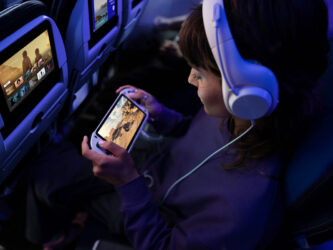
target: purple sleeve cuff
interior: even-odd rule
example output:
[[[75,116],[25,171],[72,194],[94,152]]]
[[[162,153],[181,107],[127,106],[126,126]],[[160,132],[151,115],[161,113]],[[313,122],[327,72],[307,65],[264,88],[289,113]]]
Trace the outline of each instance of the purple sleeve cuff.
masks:
[[[121,185],[115,187],[116,190],[122,202],[122,207],[126,208],[127,207],[131,207],[141,203],[144,201],[151,200],[151,195],[149,190],[145,183],[144,178],[143,176],[139,176],[139,177],[128,183]]]
[[[162,113],[156,118],[152,124],[157,132],[158,133],[163,135],[172,136],[178,137],[183,135],[187,130],[189,125],[192,118],[191,116],[185,116],[178,112],[168,108],[165,106],[163,106]]]
[[[183,119],[183,115],[173,110],[168,108],[165,106],[163,106],[162,113],[154,120],[153,124],[155,128],[159,133],[163,134],[167,134],[172,131],[177,124]]]

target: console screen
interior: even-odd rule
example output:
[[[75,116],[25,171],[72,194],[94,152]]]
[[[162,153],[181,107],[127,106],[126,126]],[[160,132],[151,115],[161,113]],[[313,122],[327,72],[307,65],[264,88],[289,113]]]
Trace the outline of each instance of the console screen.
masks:
[[[43,81],[54,69],[54,62],[50,42],[49,34],[47,29],[3,63],[0,66],[0,84],[7,104],[10,112],[12,112],[36,87],[40,85]]]
[[[102,138],[107,141],[111,141],[126,149],[128,148],[141,126],[146,116],[146,114],[142,111],[129,99],[122,95],[118,101],[112,109],[105,120],[97,131],[97,134]]]
[[[90,0],[92,1],[93,11],[93,30],[94,32],[104,25],[106,23],[116,15],[116,5],[115,0]]]

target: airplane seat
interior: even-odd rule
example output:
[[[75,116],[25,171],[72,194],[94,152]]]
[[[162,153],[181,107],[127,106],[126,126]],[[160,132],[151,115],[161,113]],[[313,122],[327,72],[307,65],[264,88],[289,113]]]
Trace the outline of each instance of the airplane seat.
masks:
[[[50,0],[41,0],[46,6],[48,9],[49,14],[52,19],[54,19],[57,24],[59,30],[62,35],[63,38],[65,38],[69,20],[73,10],[76,3],[76,1],[64,1],[60,0],[56,1]],[[30,0],[26,0],[24,1],[28,1]]]
[[[148,0],[123,0],[123,18],[121,32],[117,39],[117,44],[118,46],[124,42],[127,39],[134,29],[140,18],[148,2]]]
[[[86,98],[93,88],[97,83],[95,74],[99,68],[116,48],[116,40],[121,29],[123,12],[123,5],[122,0],[117,0],[105,1],[105,5],[100,5],[100,1],[88,0],[79,0],[75,1],[61,0],[42,0],[49,3],[51,7],[50,12],[52,17],[60,27],[60,30],[63,35],[68,58],[69,86],[70,95],[69,99],[68,108],[66,104],[65,118],[68,118],[80,105]]]
[[[333,204],[331,201],[333,194],[333,127],[333,97],[332,99],[333,88],[333,3],[330,10],[330,26],[328,34],[330,45],[330,51],[329,56],[330,64],[327,70],[320,80],[322,86],[320,93],[324,106],[323,114],[312,129],[311,133],[298,150],[290,164],[286,170],[284,184],[286,208],[287,208],[285,224],[280,234],[274,241],[269,249],[332,249],[333,241]]]
[[[44,146],[40,139],[46,131],[55,129],[57,117],[64,104],[68,94],[67,86],[68,82],[67,61],[63,40],[55,23],[50,17],[46,16],[47,10],[44,4],[39,1],[33,0],[28,2],[14,5],[0,12],[0,83],[1,87],[0,95],[0,177],[1,192],[1,197],[9,195],[8,186],[3,184],[23,158],[35,145]]]
[[[19,4],[15,4],[1,11],[1,24],[6,24],[0,27],[1,31],[0,36],[0,40],[2,41],[12,33],[18,29],[27,22],[29,22],[41,15],[45,15],[47,14],[47,10],[45,5],[41,4],[38,2],[30,2],[30,4],[25,4],[25,10],[23,10],[20,6],[19,8]],[[18,16],[18,18],[13,18],[13,16]],[[27,13],[28,11],[29,15],[23,15]],[[14,13],[12,14],[7,14],[9,13]]]

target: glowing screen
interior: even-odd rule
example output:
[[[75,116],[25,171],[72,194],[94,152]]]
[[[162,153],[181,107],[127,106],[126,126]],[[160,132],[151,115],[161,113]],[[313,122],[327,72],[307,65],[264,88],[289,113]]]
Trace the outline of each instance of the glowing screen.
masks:
[[[54,64],[48,31],[46,30],[2,64],[0,66],[0,84],[3,92],[10,112],[14,110],[37,86],[41,84],[48,74],[54,70]]]
[[[115,0],[91,0],[92,2],[94,12],[93,23],[93,27],[94,25],[93,31],[97,30],[110,20],[110,19],[116,15],[116,5]]]
[[[138,130],[146,115],[143,111],[142,111],[132,102],[124,96],[121,97],[112,110],[97,132],[99,136],[103,138],[108,141],[111,141],[126,149],[127,149]]]

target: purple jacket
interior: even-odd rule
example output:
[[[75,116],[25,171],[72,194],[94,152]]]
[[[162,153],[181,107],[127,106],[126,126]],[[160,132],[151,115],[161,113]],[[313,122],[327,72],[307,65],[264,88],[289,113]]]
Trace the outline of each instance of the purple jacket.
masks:
[[[125,219],[125,229],[128,237],[135,248],[144,250],[153,249],[191,249],[262,249],[269,243],[279,230],[283,217],[283,207],[281,199],[280,183],[274,178],[279,176],[280,168],[278,155],[257,161],[247,162],[237,169],[224,170],[220,164],[234,161],[232,148],[215,156],[197,171],[176,186],[171,192],[164,204],[160,205],[161,200],[168,189],[176,180],[192,169],[214,151],[223,146],[231,136],[225,126],[221,133],[219,119],[207,116],[202,109],[190,123],[179,114],[165,109],[160,122],[168,121],[168,126],[161,126],[161,131],[168,134],[179,133],[179,128],[187,128],[186,133],[172,144],[164,153],[152,157],[147,163],[145,168],[154,179],[154,185],[149,189],[145,178],[140,177],[127,184],[117,187],[117,191],[122,201],[122,209]]]

